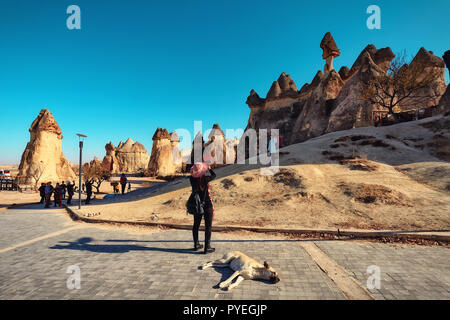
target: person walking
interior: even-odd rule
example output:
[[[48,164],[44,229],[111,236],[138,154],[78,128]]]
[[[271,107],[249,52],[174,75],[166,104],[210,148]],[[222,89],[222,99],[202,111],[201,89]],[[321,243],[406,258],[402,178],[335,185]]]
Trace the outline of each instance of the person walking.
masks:
[[[113,182],[114,194],[119,194],[120,190],[119,189],[119,182],[115,181],[117,182]]]
[[[74,189],[75,185],[75,183],[72,184],[68,179],[67,184],[67,191],[68,195],[67,204],[71,204],[71,201],[75,191]]]
[[[127,183],[127,179],[125,175],[126,174],[122,174],[120,180],[121,188],[122,192],[122,196],[125,192],[125,190]]]
[[[62,189],[60,184],[58,183],[57,183],[54,189],[54,207],[55,207],[59,206],[62,207],[61,196],[61,191]]]
[[[64,181],[62,181],[61,186],[61,199],[64,200],[65,200],[66,191],[67,187]]]
[[[38,190],[40,194],[41,199],[40,202],[42,205],[45,201],[45,189],[46,185],[45,183],[41,183],[41,185]]]
[[[45,188],[45,208],[50,208],[51,197],[53,192],[53,187],[51,183],[52,182],[48,182]]]
[[[213,215],[214,211],[209,189],[209,182],[215,179],[216,175],[207,163],[201,162],[203,163],[197,163],[193,165],[190,171],[191,172],[190,181],[192,188],[192,194],[198,194],[198,195],[202,204],[201,212],[194,214],[193,234],[194,246],[194,250],[197,251],[203,248],[198,239],[198,233],[202,218],[203,216],[205,223],[205,241],[204,252],[205,254],[214,252],[216,248],[212,248],[210,244],[211,239]]]
[[[92,183],[91,181],[87,181],[85,185],[86,189],[86,193],[87,195],[86,202],[84,203],[89,204],[91,199],[92,193]]]

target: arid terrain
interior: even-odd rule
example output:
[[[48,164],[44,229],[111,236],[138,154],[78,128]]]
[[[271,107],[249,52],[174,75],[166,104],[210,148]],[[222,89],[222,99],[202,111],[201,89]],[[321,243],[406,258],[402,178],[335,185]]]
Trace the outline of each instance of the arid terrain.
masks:
[[[450,229],[450,121],[450,117],[437,117],[385,127],[369,127],[335,132],[281,149],[279,173],[272,175],[260,175],[260,166],[250,165],[232,165],[216,169],[218,178],[210,184],[211,193],[215,207],[214,224],[288,228],[310,228],[396,230],[446,230]],[[185,203],[190,193],[189,180],[182,178],[174,182],[112,199],[99,200],[83,208],[79,214],[100,213],[96,218],[126,221],[152,221],[176,223],[191,223],[193,218],[185,213]]]
[[[24,192],[10,191],[0,190],[0,208],[4,208],[10,206],[14,204],[22,204],[40,202],[40,197],[38,193],[30,190]],[[130,176],[127,181],[131,183],[131,190],[134,191],[145,188],[147,188],[164,181],[148,177],[138,177]],[[111,182],[118,181],[121,179],[118,177],[112,177],[110,181],[105,181],[101,184],[99,193],[94,195],[94,197],[99,198],[103,198],[107,194],[113,192],[113,187],[111,186]],[[1,170],[11,170],[12,177],[18,174],[18,165],[0,165]],[[75,182],[78,187],[78,177]],[[96,190],[94,187],[94,193]],[[128,191],[128,185],[127,188]]]

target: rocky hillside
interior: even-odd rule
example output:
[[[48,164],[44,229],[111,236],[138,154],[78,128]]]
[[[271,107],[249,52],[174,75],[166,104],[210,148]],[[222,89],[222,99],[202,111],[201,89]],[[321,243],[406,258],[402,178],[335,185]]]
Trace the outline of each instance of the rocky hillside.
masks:
[[[298,90],[296,85],[290,76],[283,72],[278,79],[272,85],[265,98],[261,98],[256,91],[252,90],[246,102],[251,110],[248,122],[247,129],[279,129],[285,146],[300,142],[331,132],[373,125],[372,112],[381,108],[377,105],[373,105],[361,98],[362,84],[387,72],[389,66],[395,55],[389,47],[378,49],[373,45],[368,45],[360,54],[351,68],[344,66],[338,72],[333,69],[333,58],[338,57],[340,53],[331,35],[327,33],[321,45],[324,50],[323,58],[327,61],[323,72],[318,71],[311,83],[307,83]],[[438,75],[437,79],[422,90],[421,94],[432,96],[428,99],[420,99],[420,105],[416,106],[414,99],[405,100],[401,108],[426,107],[439,105],[439,99],[446,90],[444,61],[422,47],[408,67],[421,66],[424,75],[435,71]]]
[[[211,183],[211,193],[214,200],[216,225],[238,225],[292,228],[391,229],[415,230],[450,229],[450,169],[450,117],[437,117],[386,127],[365,127],[331,133],[281,149],[280,172],[271,176],[260,175],[260,167],[249,165],[231,165],[216,169],[219,178]],[[186,178],[159,189],[153,189],[135,199],[131,193],[124,202],[109,203],[105,199],[86,211],[101,212],[102,219],[191,223],[192,217],[186,215],[184,206],[190,192],[189,182]]]

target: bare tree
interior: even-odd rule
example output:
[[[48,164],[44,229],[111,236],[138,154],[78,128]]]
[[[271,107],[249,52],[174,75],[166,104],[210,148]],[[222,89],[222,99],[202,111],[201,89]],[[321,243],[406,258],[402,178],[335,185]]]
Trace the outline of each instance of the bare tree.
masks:
[[[99,163],[95,161],[93,161],[89,163],[85,163],[82,168],[84,177],[86,182],[89,180],[96,189],[98,194],[100,191],[100,187],[103,181],[109,181],[111,177],[111,175],[110,171],[106,169]]]
[[[47,166],[47,164],[45,164],[45,166],[43,161],[40,161],[36,166],[35,165],[31,171],[30,169],[29,175],[34,181],[34,190],[37,190],[37,186]]]
[[[394,59],[391,63],[387,73],[366,81],[363,81],[362,98],[375,105],[378,105],[388,110],[389,114],[394,114],[394,108],[399,107],[406,102],[414,101],[415,104],[421,104],[432,99],[437,99],[441,96],[424,89],[429,88],[439,77],[440,71],[436,68],[427,69],[427,66],[421,61],[415,61],[412,63],[407,63],[408,59],[405,51],[404,51]]]

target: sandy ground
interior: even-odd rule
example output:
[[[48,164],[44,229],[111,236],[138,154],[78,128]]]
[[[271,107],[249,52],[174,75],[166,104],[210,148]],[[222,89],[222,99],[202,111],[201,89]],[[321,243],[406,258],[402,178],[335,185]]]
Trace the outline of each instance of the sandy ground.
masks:
[[[5,208],[13,204],[18,204],[38,202],[40,198],[38,194],[33,192],[19,193],[21,192],[12,191],[0,190],[0,209]],[[12,176],[17,175],[18,171],[18,165],[0,165],[0,170],[10,170]]]
[[[33,203],[38,202],[40,201],[40,197],[38,193],[31,192],[23,193],[18,192],[14,191],[0,191],[0,209],[15,204]]]
[[[215,208],[214,224],[219,225],[232,225],[288,228],[366,229],[383,230],[450,230],[450,132],[450,117],[429,119],[380,128],[368,127],[332,133],[281,149],[284,154],[280,157],[280,171],[274,175],[262,175],[258,165],[231,165],[216,170],[218,178],[211,183],[211,193]],[[192,216],[185,214],[185,203],[190,193],[189,180],[182,179],[158,189],[153,189],[110,200],[100,200],[85,208],[79,213],[99,212],[101,219],[135,221],[154,221],[176,223],[192,223]]]

